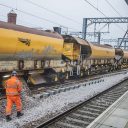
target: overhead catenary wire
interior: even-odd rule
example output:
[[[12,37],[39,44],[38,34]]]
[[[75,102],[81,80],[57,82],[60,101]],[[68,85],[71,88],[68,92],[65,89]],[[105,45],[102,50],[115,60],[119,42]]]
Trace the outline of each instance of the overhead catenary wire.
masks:
[[[84,0],[84,1],[94,8],[96,10],[102,14],[103,16],[107,17],[104,13],[92,4],[87,0]]]
[[[46,21],[50,23],[55,24],[59,26],[62,26],[69,29],[76,30],[76,29],[63,25],[58,23],[45,18],[43,18],[34,14],[21,10],[7,5],[3,4],[0,3],[0,7],[1,6],[12,9],[27,15],[41,20]]]
[[[98,6],[96,7],[87,0],[84,0],[84,1],[94,8],[94,9],[100,13],[107,18],[108,18],[102,11],[98,9]],[[120,25],[116,24],[113,24],[122,30],[124,33],[125,31]],[[118,11],[115,12],[118,13]],[[119,12],[118,16],[120,14]],[[105,27],[107,25],[106,23]],[[111,7],[113,7],[112,5]],[[109,5],[110,7],[110,4]],[[112,37],[111,36],[111,38],[112,38]]]
[[[83,0],[87,3],[100,13],[107,18],[109,17],[107,16],[99,9],[92,4],[87,0]],[[118,28],[119,28],[123,31],[125,32],[125,30],[117,24],[114,24],[118,26]]]
[[[123,17],[113,6],[108,0],[105,0],[112,9],[121,17]],[[125,30],[121,28],[121,26],[117,24],[117,26],[125,32]]]
[[[23,0],[35,6],[45,10],[51,13],[61,17],[65,19],[70,20],[72,22],[76,23],[80,25],[83,25],[81,23],[69,17],[63,15],[59,13],[45,7],[36,3],[31,1],[32,0]]]
[[[107,0],[105,0],[112,9],[121,17],[124,17],[116,10],[118,9],[115,9],[113,5]]]
[[[41,29],[43,30],[44,29],[48,30],[47,29],[49,28],[41,27],[40,27],[34,24],[29,24],[31,23],[23,20],[17,20],[23,23],[28,24],[32,27],[30,28],[33,28],[38,29],[36,28]],[[1,15],[0,16],[0,17],[7,18],[7,16]],[[23,24],[19,24],[17,25],[21,25]],[[3,22],[5,21],[1,20],[0,21],[4,21]]]
[[[18,11],[27,15],[35,17],[39,19],[45,20],[45,21],[59,25],[60,25],[60,24],[49,20],[44,18],[42,18],[31,13],[23,11],[23,10],[16,9],[10,6],[2,4],[0,4],[0,5],[5,7],[8,8]]]

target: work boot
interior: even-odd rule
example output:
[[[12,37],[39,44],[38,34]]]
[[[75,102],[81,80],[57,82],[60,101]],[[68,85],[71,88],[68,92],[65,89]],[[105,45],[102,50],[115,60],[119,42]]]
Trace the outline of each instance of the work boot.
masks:
[[[23,116],[23,112],[22,114],[19,110],[17,113],[17,117],[19,117]]]
[[[9,114],[8,116],[7,114],[6,119],[7,122],[12,120]]]

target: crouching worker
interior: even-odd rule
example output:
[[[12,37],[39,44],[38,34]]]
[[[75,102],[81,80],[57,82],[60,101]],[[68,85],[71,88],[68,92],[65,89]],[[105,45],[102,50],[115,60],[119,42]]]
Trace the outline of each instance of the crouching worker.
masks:
[[[17,110],[17,117],[19,117],[23,115],[23,113],[21,113],[22,108],[21,97],[20,99],[20,94],[22,90],[22,82],[18,79],[17,74],[16,70],[15,72],[14,70],[11,75],[11,79],[10,77],[5,83],[6,93],[7,98],[6,113],[6,121],[10,121],[11,119],[11,113],[13,104],[15,103]]]

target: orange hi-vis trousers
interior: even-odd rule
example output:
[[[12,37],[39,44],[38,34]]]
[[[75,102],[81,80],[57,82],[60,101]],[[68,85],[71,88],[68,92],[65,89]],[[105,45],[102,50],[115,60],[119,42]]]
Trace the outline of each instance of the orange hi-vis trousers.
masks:
[[[22,104],[21,99],[19,95],[15,95],[17,96],[7,96],[7,100],[6,111],[6,115],[11,115],[12,107],[14,103],[15,103],[17,110],[17,111],[21,111],[22,109]]]

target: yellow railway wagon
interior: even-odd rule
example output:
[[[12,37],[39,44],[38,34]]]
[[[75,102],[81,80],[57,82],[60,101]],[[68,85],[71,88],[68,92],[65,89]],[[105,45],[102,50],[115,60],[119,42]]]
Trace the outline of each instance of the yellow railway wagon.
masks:
[[[82,39],[75,37],[69,36],[65,35],[67,36],[63,36],[64,38],[64,42],[65,40],[64,44],[65,48],[64,46],[64,52],[63,52],[65,56],[69,57],[72,60],[78,60],[80,56],[83,56],[84,58],[97,59],[111,59],[115,58],[115,49],[112,47],[108,45],[102,45],[94,44]],[[75,48],[73,48],[73,46],[77,45],[75,44],[79,45]]]
[[[80,54],[80,48],[78,44],[69,43],[65,43],[64,46],[63,53],[65,56],[71,60],[77,60],[79,58]]]
[[[11,24],[0,21],[0,60],[8,60],[33,59],[55,59],[61,59],[61,57],[63,49],[63,38],[58,34],[54,32],[50,32],[42,31],[18,25]]]
[[[85,48],[88,48],[89,44],[87,43],[83,40],[79,38],[67,35],[65,35],[63,36],[64,40],[64,44],[63,55],[70,59],[70,60],[74,61],[80,59],[81,54],[85,54],[89,55],[90,54],[87,49],[86,51]]]
[[[100,58],[98,59],[103,58],[107,58],[105,59],[110,58],[114,58],[115,56],[115,49],[113,47],[106,45],[101,45],[89,43],[89,44],[91,48],[91,53],[90,58]]]
[[[128,59],[128,51],[124,50],[123,49],[124,56],[123,57],[124,59]]]

